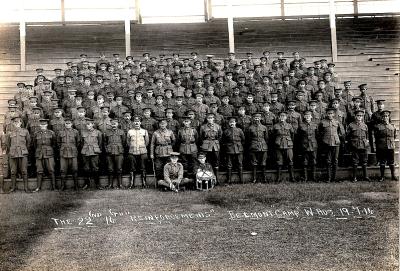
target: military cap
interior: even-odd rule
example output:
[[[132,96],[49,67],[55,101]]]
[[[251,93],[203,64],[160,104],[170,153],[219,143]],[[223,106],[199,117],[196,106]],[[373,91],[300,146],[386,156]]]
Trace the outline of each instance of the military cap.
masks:
[[[11,103],[12,104],[16,104],[17,102],[18,101],[14,99],[10,99],[7,101],[9,105]]]
[[[23,119],[19,116],[15,116],[10,119],[13,121],[21,120]]]
[[[213,58],[215,56],[213,55],[209,55],[211,54],[205,56],[208,58]]]
[[[335,97],[331,99],[331,103],[336,102],[334,101],[339,102],[340,102],[340,99],[339,98],[335,98]]]
[[[127,81],[127,78],[124,76],[123,75],[120,79],[120,83],[122,81]]]
[[[307,82],[303,79],[299,79],[301,80],[298,80],[297,85],[298,85],[302,82],[306,83],[304,82]]]
[[[72,123],[72,119],[70,118],[64,118],[64,123],[68,123],[66,122],[71,123]]]
[[[43,68],[36,68],[35,71],[38,72],[43,72],[44,71]]]
[[[127,114],[131,115],[131,112],[129,111],[125,111],[127,112],[123,112],[123,115],[127,115]]]
[[[37,111],[41,111],[43,110],[39,107],[33,107],[32,110]]]
[[[195,113],[195,111],[191,109],[190,109],[186,111],[187,116],[188,115],[193,113],[194,115]]]
[[[21,82],[18,82],[17,85],[17,87],[25,87],[26,86],[25,83]]]
[[[201,61],[197,60],[193,62],[195,63],[193,64],[200,64],[201,66]]]
[[[284,52],[280,51],[279,52],[278,50],[277,55],[284,55]]]
[[[326,112],[335,111],[336,111],[336,109],[332,107],[328,107],[326,110]]]
[[[294,104],[297,102],[293,100],[288,100],[287,103],[287,105]]]
[[[376,101],[377,104],[381,104],[386,101],[383,99],[379,99],[377,100]]]
[[[303,113],[303,115],[311,115],[312,113],[312,111],[310,110],[305,110]]]
[[[343,89],[341,88],[336,88],[335,86],[334,91],[343,91]]]
[[[160,98],[164,98],[164,95],[160,94],[158,94],[154,96],[156,97],[154,98],[162,97]]]
[[[235,55],[235,53],[233,52],[229,52],[228,55]]]
[[[113,53],[113,55],[114,57],[119,56],[121,55],[118,53]]]
[[[271,97],[273,95],[278,95],[278,93],[276,92],[272,92],[270,93]]]
[[[323,95],[323,92],[319,90],[317,91],[316,91],[314,95],[319,95],[319,94]]]
[[[286,111],[282,111],[278,113],[278,116],[283,115],[281,114],[287,115],[287,112]]]
[[[171,152],[170,155],[172,157],[177,157],[181,154],[178,152]]]
[[[350,80],[345,81],[343,83],[345,84],[353,82]]]
[[[362,84],[361,84],[358,86],[360,89],[367,86],[367,85],[368,84],[364,83]]]
[[[253,68],[249,68],[246,73],[254,72],[254,69]],[[257,66],[256,64],[255,66]],[[258,64],[258,66],[259,66],[259,65]]]
[[[210,107],[212,107],[217,106],[218,108],[218,104],[214,102],[212,102],[211,104],[210,102]]]
[[[191,118],[187,116],[184,116],[180,118],[184,121],[191,121]]]
[[[82,106],[78,106],[77,109],[79,111],[86,110],[86,108]]]
[[[73,64],[73,62],[69,61],[67,62],[66,63],[67,67],[68,66]]]
[[[78,65],[76,63],[72,63],[71,67],[76,67],[77,69]]]
[[[166,107],[165,112],[169,111],[167,112],[172,112],[173,114],[174,110],[173,108],[167,108]]]
[[[145,110],[146,111],[150,111],[151,113],[152,109],[153,108],[147,107],[142,109],[144,113]]]
[[[226,76],[229,75],[233,75],[233,72],[229,71],[228,70],[225,74]]]
[[[131,60],[134,58],[131,56],[126,56],[126,60],[132,59]]]
[[[104,61],[103,61],[99,63],[99,66],[107,66],[108,63]]]
[[[362,98],[358,96],[356,96],[352,98],[352,101],[360,100],[361,102]]]
[[[195,97],[196,96],[197,97],[201,97],[205,96],[201,93],[196,93]]]
[[[317,60],[312,63],[316,64],[320,64],[322,62],[318,60]]]
[[[246,78],[245,75],[241,74],[237,77],[238,79],[242,78]]]
[[[260,112],[255,112],[251,115],[254,117],[258,117],[257,116],[261,117],[262,115],[262,113]]]
[[[145,57],[151,55],[147,52],[145,52],[145,54],[144,52],[142,56]]]
[[[26,84],[25,87],[28,88],[33,88],[33,85],[29,84]]]
[[[54,107],[54,111],[59,111],[63,112],[63,109],[59,107],[55,108]]]
[[[208,117],[212,117],[210,116],[215,117],[215,114],[211,112],[209,112],[205,115]]]
[[[44,78],[42,79],[46,78],[42,75],[39,75],[35,78],[39,79],[40,78]]]
[[[237,121],[237,117],[235,116],[229,116],[227,117],[228,121],[234,120]]]
[[[316,68],[312,66],[311,66],[306,69],[310,70],[314,70]]]
[[[8,108],[18,108],[18,106],[14,104],[10,104],[12,105],[8,105]]]
[[[47,94],[52,94],[52,91],[48,90],[44,90],[42,93],[46,95]]]
[[[46,123],[47,124],[49,120],[50,119],[42,118],[38,120],[40,121],[38,122],[42,123]]]
[[[290,79],[290,76],[288,75],[284,75],[283,77],[282,75],[282,80],[287,79],[285,78]]]
[[[391,115],[391,111],[387,110],[383,110],[382,113],[382,114],[386,116],[390,116]]]
[[[333,63],[328,63],[328,68],[330,66],[335,67],[335,64]]]
[[[85,119],[87,122],[87,124],[93,124],[94,122],[95,121],[91,118],[87,118],[89,117],[85,118]]]
[[[355,111],[355,115],[359,114],[360,112],[363,116],[365,113],[365,111],[363,109],[359,109]]]
[[[296,94],[305,94],[305,91],[303,90],[298,90],[297,89]]]
[[[31,96],[27,99],[32,100],[36,100],[37,102],[38,98],[37,96]]]
[[[327,62],[327,60],[325,59],[320,59],[320,62]]]
[[[140,116],[136,115],[134,116],[133,116],[132,120],[135,121],[141,121],[142,120]]]
[[[324,81],[326,80],[324,80],[321,79],[316,82],[319,84],[321,82],[327,83]]]
[[[324,73],[324,76],[328,75],[332,75],[332,73],[328,71]]]
[[[164,93],[168,92],[168,91],[172,93],[173,91],[174,90],[167,88],[169,89],[165,89],[164,92]]]
[[[315,103],[317,103],[317,100],[310,100],[308,103],[310,104]]]
[[[206,158],[206,154],[202,152],[199,152],[197,156],[198,159],[201,159]]]
[[[159,124],[160,123],[164,121],[167,122],[167,119],[165,118],[162,118],[158,119]]]

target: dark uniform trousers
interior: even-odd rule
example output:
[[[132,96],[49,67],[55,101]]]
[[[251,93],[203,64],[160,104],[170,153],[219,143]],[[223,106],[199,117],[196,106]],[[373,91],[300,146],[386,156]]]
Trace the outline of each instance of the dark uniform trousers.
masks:
[[[36,164],[37,174],[43,174],[45,169],[49,175],[54,174],[54,166],[55,166],[53,146],[55,145],[55,134],[52,130],[47,130],[41,131],[40,129],[35,135],[36,160]]]
[[[172,131],[167,129],[163,130],[159,129],[159,130],[155,131],[152,137],[150,147],[150,153],[154,155],[154,161],[155,173],[158,180],[163,178],[164,169],[164,165],[169,162],[170,153],[173,151],[172,145],[175,141],[175,137]]]
[[[328,171],[328,181],[335,180],[338,161],[339,156],[340,144],[341,142],[339,136],[342,134],[341,125],[338,121],[334,119],[333,120],[323,119],[319,125],[319,129],[318,133],[320,134],[323,148],[324,152],[326,156],[326,164]]]
[[[58,135],[57,140],[60,152],[60,173],[62,178],[66,178],[65,177],[69,170],[76,176],[78,169],[78,153],[77,146],[79,142],[79,132],[75,129],[63,129]]]
[[[225,149],[227,160],[227,167],[228,169],[232,169],[233,165],[233,161],[235,161],[240,169],[243,167],[243,144],[245,140],[245,137],[243,132],[240,128],[234,127],[236,128],[228,128],[224,131],[223,136],[223,140],[222,141],[225,145]]]
[[[100,131],[95,129],[90,130],[86,130],[81,133],[82,141],[83,146],[81,151],[83,164],[83,169],[89,179],[91,175],[95,177],[95,181],[98,182],[99,159],[99,155],[101,152],[100,146],[102,146],[102,135]],[[88,179],[86,179],[86,185],[88,185]]]
[[[362,122],[358,124],[355,121],[349,124],[347,131],[347,140],[349,141],[352,158],[352,163],[353,167],[357,167],[361,163],[362,166],[366,166],[368,161],[369,135],[367,124]]]
[[[252,124],[248,129],[247,134],[247,138],[249,143],[249,147],[251,164],[254,168],[259,165],[265,167],[266,165],[268,146],[267,144],[268,140],[268,131],[267,127],[261,124]]]
[[[28,170],[27,171],[28,163],[28,148],[26,147],[30,145],[30,136],[28,130],[20,128],[6,134],[4,142],[8,151],[10,171],[12,180],[16,178],[17,173],[20,171],[23,178],[27,178]]]
[[[392,179],[397,179],[395,175],[394,159],[395,151],[396,127],[390,123],[386,124],[382,123],[375,126],[374,133],[375,137],[376,149],[377,160],[379,161],[380,166],[381,178],[384,178],[385,165],[386,163],[389,167],[392,175]]]
[[[313,166],[317,165],[316,164],[317,154],[317,150],[318,146],[316,137],[317,135],[318,127],[316,123],[314,122],[306,123],[308,122],[304,122],[299,125],[298,132],[299,142],[301,145],[300,147],[302,151],[302,163],[303,167],[307,167],[308,165]]]

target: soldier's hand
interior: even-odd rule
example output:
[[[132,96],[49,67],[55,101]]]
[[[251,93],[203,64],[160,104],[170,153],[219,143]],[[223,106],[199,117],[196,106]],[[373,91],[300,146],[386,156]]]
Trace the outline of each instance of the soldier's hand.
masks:
[[[150,159],[154,159],[154,155],[150,155]]]

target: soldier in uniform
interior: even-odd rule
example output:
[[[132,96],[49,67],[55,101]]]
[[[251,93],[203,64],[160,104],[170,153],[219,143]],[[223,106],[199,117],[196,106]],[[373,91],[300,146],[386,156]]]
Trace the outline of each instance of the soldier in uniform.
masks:
[[[377,107],[377,111],[373,112],[372,116],[371,117],[371,126],[374,127],[378,124],[383,122],[383,114],[385,105],[384,104],[385,100],[381,99],[380,100],[376,100]]]
[[[164,165],[168,162],[170,155],[173,150],[173,146],[176,140],[174,133],[170,130],[167,129],[167,124],[168,124],[166,119],[159,119],[159,129],[155,131],[151,138],[150,151],[150,158],[155,160],[154,161],[155,172],[157,180],[162,179],[163,173],[163,169]]]
[[[133,123],[131,119],[131,112],[129,111],[125,112],[124,111],[123,117],[120,121],[120,123],[119,123],[121,128],[124,132],[126,134],[129,130],[133,128]]]
[[[12,131],[8,132],[5,136],[4,146],[2,146],[3,152],[3,156],[6,152],[9,158],[9,163],[11,174],[11,188],[9,192],[14,192],[16,189],[16,182],[17,174],[21,173],[23,179],[25,192],[28,192],[28,150],[31,143],[31,138],[29,133],[27,129],[22,128],[22,120],[20,116],[16,116],[12,119],[14,127]],[[0,191],[3,191],[3,183],[0,188]]]
[[[377,160],[378,160],[380,167],[380,177],[379,181],[384,181],[385,177],[385,165],[388,164],[391,174],[391,180],[398,180],[398,178],[395,174],[394,156],[395,154],[395,141],[397,137],[397,133],[396,128],[390,121],[390,111],[384,110],[382,113],[382,122],[375,125],[374,130],[376,149]]]
[[[141,120],[140,116],[134,116],[133,121],[133,126],[127,133],[127,144],[129,149],[128,153],[130,162],[130,168],[131,180],[129,188],[133,188],[134,186],[135,174],[139,171],[141,175],[142,187],[146,187],[146,164],[148,156],[147,155],[147,147],[149,144],[149,139],[150,141],[148,130],[141,128]]]
[[[197,156],[198,149],[197,146],[198,138],[198,134],[197,129],[191,126],[192,122],[190,117],[187,116],[183,118],[183,127],[179,129],[177,138],[177,142],[179,147],[179,151],[181,154],[181,158],[183,166],[188,169],[193,167],[195,159]]]
[[[184,169],[182,164],[178,162],[179,156],[180,154],[176,152],[171,152],[170,155],[170,162],[166,163],[164,167],[163,168],[163,179],[159,180],[158,181],[158,185],[168,188],[172,191],[176,192],[176,194],[179,190],[179,187],[185,185],[186,185],[192,182],[192,180],[183,177]]]
[[[40,130],[35,133],[33,137],[33,145],[35,149],[36,164],[37,174],[37,189],[33,192],[37,192],[41,190],[43,176],[45,169],[51,178],[51,190],[57,189],[56,184],[55,174],[54,167],[55,169],[54,152],[54,148],[56,145],[56,136],[54,132],[47,129],[48,125],[48,119],[40,119]]]
[[[65,119],[64,121],[65,129],[59,131],[57,135],[57,144],[59,152],[60,162],[61,186],[61,190],[65,190],[65,185],[66,175],[69,169],[72,173],[74,184],[74,189],[77,190],[78,186],[78,178],[77,180],[78,172],[78,155],[79,137],[79,133],[77,129],[72,128],[72,119]]]
[[[303,170],[303,180],[306,181],[310,180],[311,181],[315,181],[315,180],[317,153],[318,144],[317,140],[318,126],[318,122],[313,121],[312,111],[308,110],[304,112],[304,120],[299,126],[297,133],[299,141],[301,145],[302,162]],[[308,165],[311,173],[310,178],[308,178]]]
[[[238,167],[238,173],[240,182],[243,183],[243,153],[244,149],[243,146],[245,142],[245,137],[244,133],[241,128],[236,127],[236,117],[231,116],[233,117],[229,117],[229,127],[223,131],[222,137],[222,141],[224,145],[227,161],[227,180],[228,184],[231,184],[231,180],[233,164],[235,159],[235,162]]]
[[[254,184],[257,180],[257,166],[261,166],[262,172],[262,177],[264,182],[267,180],[265,175],[267,156],[268,146],[269,132],[266,126],[261,123],[262,115],[259,111],[253,114],[253,123],[249,127],[246,132],[246,137],[249,145],[250,157],[252,168],[252,181]]]
[[[111,119],[111,128],[104,132],[104,144],[107,156],[108,176],[108,184],[107,188],[113,188],[113,172],[116,176],[117,180],[117,188],[122,184],[122,171],[124,155],[124,149],[126,141],[126,135],[123,130],[118,128],[119,123],[117,118]]]
[[[334,117],[334,113],[335,109],[329,107],[326,111],[326,118],[322,120],[319,125],[318,132],[323,149],[326,155],[326,162],[328,177],[328,182],[334,182],[336,179],[336,173],[338,161],[340,145],[341,141],[340,139],[344,134],[343,128],[339,122]]]
[[[285,161],[288,166],[289,179],[292,183],[294,181],[293,168],[293,147],[294,131],[295,131],[293,127],[290,123],[286,122],[287,116],[287,112],[281,112],[279,115],[279,122],[273,126],[273,136],[275,144],[276,151],[277,165],[277,182],[281,182],[281,171]]]
[[[220,125],[216,124],[215,121],[214,114],[210,112],[207,116],[207,122],[200,127],[200,143],[201,149],[207,156],[207,158],[210,162],[214,169],[215,174],[217,178],[218,183],[218,178],[220,154],[220,144],[219,142],[222,136],[222,130]]]
[[[364,114],[364,110],[357,110],[356,114],[356,118],[354,122],[350,123],[347,127],[346,132],[346,139],[349,144],[352,157],[353,176],[352,177],[353,182],[357,182],[357,168],[360,162],[361,163],[363,172],[363,180],[369,181],[367,170],[368,154],[369,143],[368,140],[368,129],[367,125],[363,122]]]
[[[98,189],[102,189],[99,183],[99,177],[98,173],[99,169],[99,154],[101,153],[102,141],[103,141],[102,134],[100,131],[94,128],[94,123],[93,119],[86,118],[86,129],[81,132],[81,138],[80,140],[82,148],[81,147],[81,152],[83,163],[83,169],[86,176],[85,180],[85,184],[82,189],[87,189],[90,185],[91,176],[94,176],[95,184]]]
[[[365,114],[364,118],[367,125],[368,125],[369,131],[369,138],[371,150],[371,152],[375,152],[373,140],[373,125],[374,125],[371,121],[371,117],[373,112],[375,112],[375,102],[373,97],[367,94],[367,84],[361,84],[359,85],[360,93],[360,97],[362,101],[361,105],[364,109],[365,110]]]

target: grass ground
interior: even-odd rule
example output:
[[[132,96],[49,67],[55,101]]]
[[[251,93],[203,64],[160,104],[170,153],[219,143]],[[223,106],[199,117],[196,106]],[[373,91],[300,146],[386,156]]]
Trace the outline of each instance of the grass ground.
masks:
[[[398,270],[398,182],[372,183],[343,183],[335,184],[308,183],[304,184],[283,183],[279,184],[250,184],[219,187],[207,192],[188,191],[177,194],[150,189],[75,192],[69,191],[63,193],[46,191],[38,194],[15,193],[0,196],[0,270],[275,270]]]

